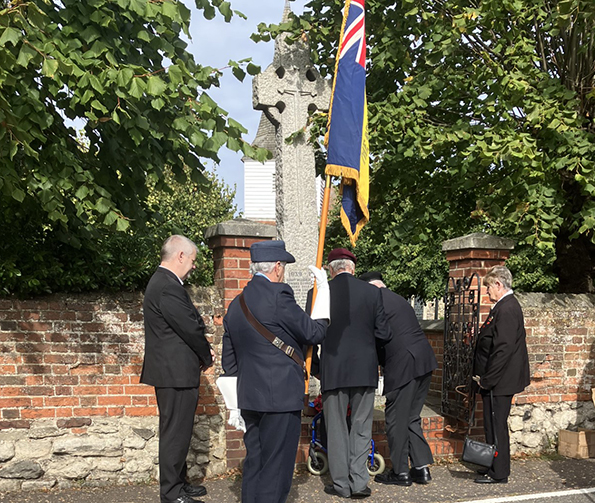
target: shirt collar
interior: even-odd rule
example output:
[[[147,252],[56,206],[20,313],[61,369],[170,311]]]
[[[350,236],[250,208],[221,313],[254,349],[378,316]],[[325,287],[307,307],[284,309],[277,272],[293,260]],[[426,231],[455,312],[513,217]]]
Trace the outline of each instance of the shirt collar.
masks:
[[[175,275],[178,280],[182,286],[183,284],[184,286],[184,282],[180,279],[178,275],[170,269],[162,265],[159,265],[159,267],[164,269],[170,272]]]
[[[257,272],[253,275],[256,276],[261,276],[265,278],[270,282],[271,282],[270,278],[269,278],[264,274],[260,272]]]
[[[502,296],[494,305],[495,305],[499,302],[504,298],[508,296],[513,294],[515,292],[511,289],[504,294]]]

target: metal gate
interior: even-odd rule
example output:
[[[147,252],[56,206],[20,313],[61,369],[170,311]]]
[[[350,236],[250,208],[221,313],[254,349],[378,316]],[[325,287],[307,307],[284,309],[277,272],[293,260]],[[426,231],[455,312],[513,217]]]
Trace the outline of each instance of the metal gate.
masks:
[[[468,423],[470,416],[469,391],[470,391],[473,366],[473,354],[477,335],[479,330],[480,298],[481,285],[479,276],[475,273],[470,277],[457,278],[449,277],[448,283],[445,294],[445,314],[443,366],[442,401],[442,413]]]

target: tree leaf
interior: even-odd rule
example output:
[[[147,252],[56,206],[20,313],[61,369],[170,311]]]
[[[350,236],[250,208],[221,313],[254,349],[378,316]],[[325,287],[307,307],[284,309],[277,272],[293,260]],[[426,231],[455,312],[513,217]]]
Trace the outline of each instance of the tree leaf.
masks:
[[[45,58],[42,67],[42,74],[48,77],[53,78],[54,78],[56,73],[58,69],[59,64],[57,60],[56,60]]]
[[[16,46],[23,36],[21,31],[18,30],[9,26],[4,30],[0,36],[0,46],[10,43],[14,46]]]
[[[160,77],[156,76],[152,76],[148,79],[146,91],[148,95],[159,96],[164,93],[167,88],[166,84]]]
[[[146,85],[142,79],[138,77],[134,77],[131,82],[129,89],[130,94],[135,98],[139,99],[143,96]]]

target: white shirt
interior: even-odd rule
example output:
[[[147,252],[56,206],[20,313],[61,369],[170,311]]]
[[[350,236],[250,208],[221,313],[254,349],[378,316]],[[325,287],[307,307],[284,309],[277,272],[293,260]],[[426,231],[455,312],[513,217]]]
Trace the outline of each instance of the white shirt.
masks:
[[[505,297],[513,294],[514,293],[512,289],[511,289],[502,295],[502,296],[494,305],[494,306],[499,302]]]
[[[168,268],[162,265],[159,265],[159,267],[163,268],[173,273],[179,281],[181,285],[184,285],[184,283],[175,272]]]

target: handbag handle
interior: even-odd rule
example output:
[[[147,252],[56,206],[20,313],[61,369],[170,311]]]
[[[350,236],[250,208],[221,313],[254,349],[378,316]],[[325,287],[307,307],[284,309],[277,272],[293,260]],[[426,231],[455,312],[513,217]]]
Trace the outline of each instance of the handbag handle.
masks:
[[[492,433],[494,441],[494,444],[497,448],[498,444],[495,428],[495,414],[493,402],[493,390],[490,390],[491,413],[492,419],[491,423],[492,429]],[[473,395],[473,405],[469,422],[468,429],[468,435],[470,435],[471,429],[474,423],[475,415],[475,411],[477,402],[476,398],[477,394],[476,391]]]

